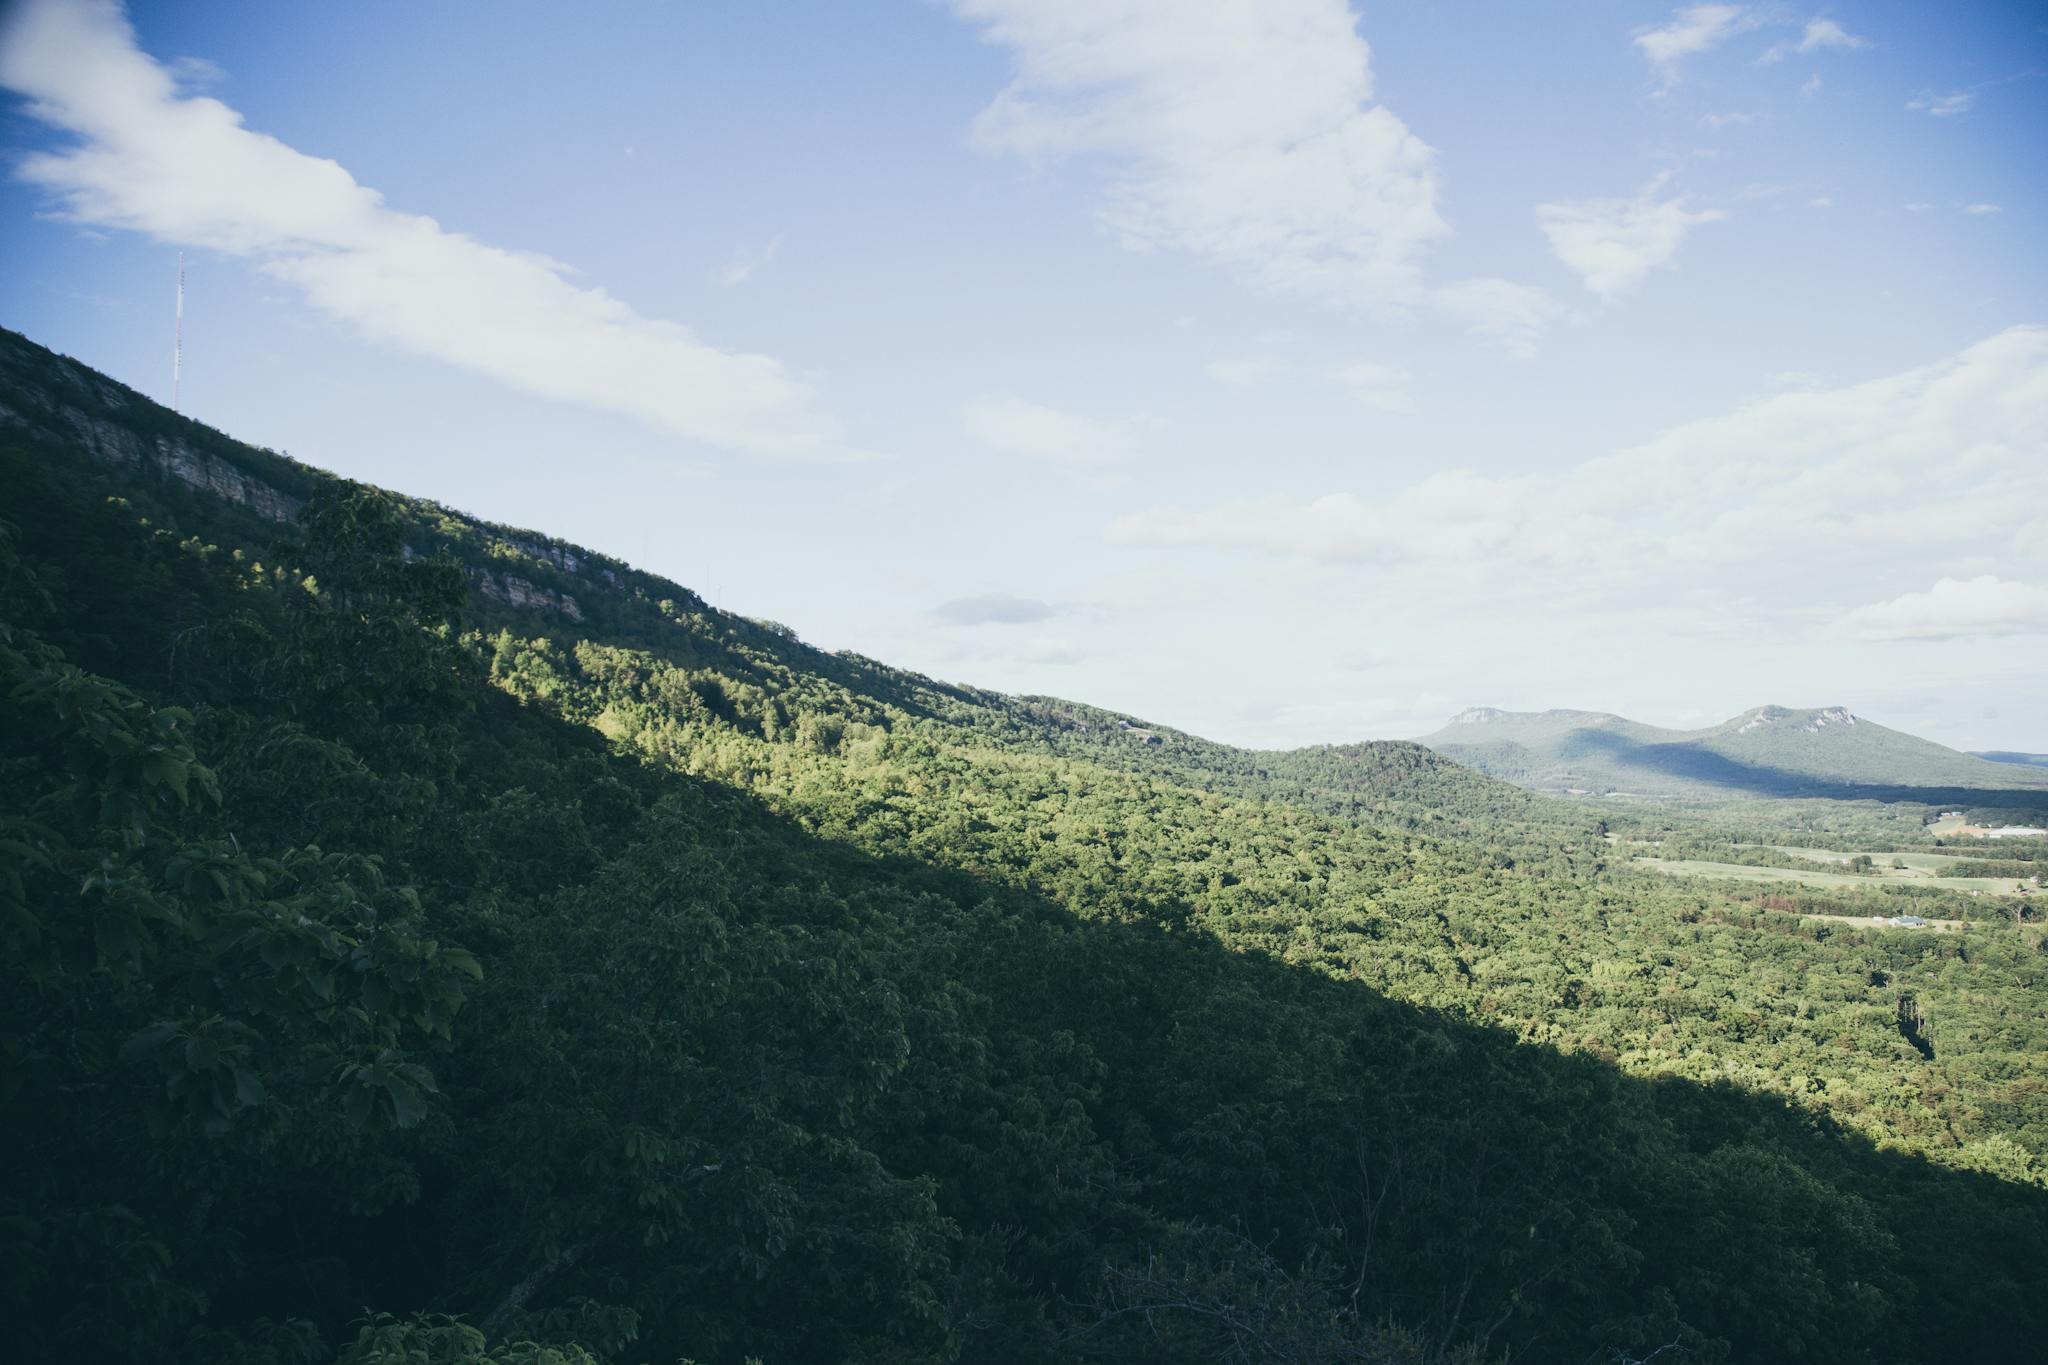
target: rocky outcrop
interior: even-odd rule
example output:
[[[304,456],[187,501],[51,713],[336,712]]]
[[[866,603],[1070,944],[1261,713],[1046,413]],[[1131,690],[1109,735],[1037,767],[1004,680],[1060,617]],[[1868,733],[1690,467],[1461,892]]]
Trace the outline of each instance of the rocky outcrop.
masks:
[[[294,521],[303,502],[243,473],[220,458],[196,450],[182,441],[158,436],[150,453],[151,461],[166,474],[248,508],[259,515],[275,521],[287,522]]]
[[[576,573],[581,571],[582,559],[569,548],[549,543],[523,538],[514,537],[507,540],[512,547],[533,558],[551,563],[567,572]]]
[[[618,575],[615,569],[572,547],[558,543],[510,535],[502,542],[521,553],[572,574],[600,577],[612,584],[618,583]]]
[[[15,426],[81,449],[86,457],[134,474],[158,474],[247,509],[264,518],[283,523],[294,522],[304,502],[242,469],[238,464],[181,435],[151,435],[151,429],[184,425],[140,395],[12,334],[0,330],[0,428]],[[508,572],[474,567],[470,572],[480,594],[508,606],[558,615],[580,624],[585,614],[574,596]],[[553,541],[485,526],[478,528],[522,556],[565,573],[591,576],[615,584],[619,574],[599,557]],[[400,548],[407,559],[417,558],[420,551],[407,544]],[[251,451],[258,468],[262,467],[262,453]]]
[[[1747,733],[1757,729],[1804,716],[1804,722],[1799,728],[1804,731],[1816,733],[1831,725],[1855,726],[1859,719],[1844,707],[1823,708],[1809,713],[1797,712],[1780,706],[1772,705],[1759,708],[1747,714],[1737,729],[1737,733]]]
[[[583,621],[583,614],[575,598],[567,593],[559,593],[512,574],[500,574],[487,570],[476,570],[479,591],[493,600],[517,608],[542,610],[558,613],[576,622]]]
[[[162,436],[147,439],[123,424],[78,407],[60,403],[47,410],[41,422],[31,421],[19,408],[0,404],[0,421],[69,431],[92,457],[127,469],[150,469],[243,506],[272,521],[287,522],[294,520],[302,502],[245,473],[222,458],[199,449],[181,438]],[[107,385],[91,386],[67,364],[56,368],[71,384],[86,390],[101,408],[118,410],[127,406],[127,397]]]

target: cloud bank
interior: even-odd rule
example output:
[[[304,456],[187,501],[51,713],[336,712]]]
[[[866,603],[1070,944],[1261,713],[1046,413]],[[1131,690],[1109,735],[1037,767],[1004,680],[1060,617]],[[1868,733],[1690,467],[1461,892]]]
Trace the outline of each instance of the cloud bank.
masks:
[[[1403,567],[1452,565],[1475,580],[1601,594],[1709,587],[1779,597],[1805,605],[1892,570],[1901,557],[2048,559],[2048,349],[2048,327],[2019,327],[1998,333],[1939,363],[1857,385],[1779,394],[1554,474],[1506,477],[1446,470],[1379,492],[1336,491],[1310,499],[1278,494],[1202,508],[1160,507],[1113,521],[1108,538],[1131,545],[1256,551],[1294,558]]]
[[[1846,614],[1843,623],[1850,632],[1866,639],[1885,641],[1942,641],[1990,636],[2048,633],[2048,589],[1985,574],[1966,580],[1943,577],[1928,591],[1909,593],[1891,600],[1858,607]]]
[[[757,453],[814,457],[839,455],[837,424],[819,412],[812,392],[771,357],[717,349],[678,324],[646,318],[602,290],[570,284],[565,266],[449,231],[431,218],[394,209],[335,161],[313,157],[246,127],[234,108],[180,86],[170,69],[139,49],[133,29],[115,0],[21,0],[0,22],[0,84],[26,98],[30,114],[74,139],[68,146],[25,157],[16,173],[49,192],[67,219],[251,260],[268,275],[296,286],[313,306],[377,341],[473,371],[530,394],[619,413],[698,442]]]

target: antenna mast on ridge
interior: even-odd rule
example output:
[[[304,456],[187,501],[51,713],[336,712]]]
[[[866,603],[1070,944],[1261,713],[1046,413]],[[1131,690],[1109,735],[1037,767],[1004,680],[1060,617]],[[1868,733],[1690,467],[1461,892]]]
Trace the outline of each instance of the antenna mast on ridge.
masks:
[[[174,349],[173,392],[173,411],[179,413],[182,370],[182,327],[185,287],[184,260],[182,250],[178,254]]]

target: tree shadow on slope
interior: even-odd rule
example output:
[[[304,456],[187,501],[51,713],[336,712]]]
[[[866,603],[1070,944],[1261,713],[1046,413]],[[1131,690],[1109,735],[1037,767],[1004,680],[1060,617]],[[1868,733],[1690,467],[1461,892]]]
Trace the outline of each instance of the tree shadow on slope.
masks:
[[[2032,1349],[2047,1277],[2048,1193],[1888,1152],[1814,1114],[1733,1086],[1630,1078],[1599,1059],[1520,1044],[1509,1035],[1255,952],[1230,951],[1169,906],[1142,920],[1079,919],[1054,904],[1003,895],[1003,925],[963,924],[958,961],[1010,1032],[1044,1040],[1070,1036],[1103,1067],[1088,1113],[1147,1217],[1237,1230],[1291,1266],[1322,1266],[1364,1314],[1420,1326],[1445,1343],[1463,1339],[1537,1359],[1594,1359],[1611,1349],[1639,1355],[1693,1331],[1731,1344],[1734,1358],[1995,1358]],[[967,896],[953,875],[882,861],[892,879],[930,878],[957,905]],[[961,1209],[963,1223],[1025,1217],[1025,1209]]]
[[[357,1192],[314,1179],[234,1231],[257,1255],[211,1291],[218,1315],[346,1321],[359,1308],[460,1311],[498,1335],[594,1341],[627,1358],[1433,1361],[1467,1348],[1514,1360],[1618,1361],[1677,1342],[1682,1361],[2026,1359],[2047,1327],[2048,1193],[1884,1150],[1814,1114],[1739,1088],[1642,1078],[1214,939],[1178,904],[1104,905],[1084,917],[1041,895],[913,858],[875,855],[817,835],[748,794],[607,754],[594,735],[496,697],[478,717],[498,746],[575,783],[540,805],[495,800],[465,824],[492,890],[446,900],[441,931],[479,952],[488,973],[440,1064],[450,1110],[410,1155],[418,1196],[369,1219],[349,1212]],[[603,781],[637,793],[644,808],[609,842],[572,811]]]
[[[1819,1116],[1734,1087],[1640,1078],[1214,940],[1178,905],[1082,918],[1044,897],[908,858],[873,856],[825,839],[731,790],[669,775],[645,836],[587,886],[562,889],[540,915],[477,947],[503,966],[471,1025],[500,1052],[479,1057],[464,1123],[497,1134],[528,1134],[518,1095],[547,1080],[583,1119],[567,1146],[493,1146],[485,1168],[526,1177],[501,1187],[472,1169],[441,1193],[464,1211],[450,1264],[485,1265],[487,1249],[529,1242],[532,1188],[555,1183],[584,1259],[549,1278],[546,1302],[615,1298],[644,1313],[649,1339],[683,1349],[722,1339],[796,1359],[840,1358],[858,1342],[914,1343],[906,1305],[929,1293],[933,1327],[967,1359],[1213,1359],[1235,1340],[1250,1359],[1376,1359],[1315,1353],[1391,1319],[1443,1348],[1469,1342],[1525,1360],[1619,1360],[1678,1340],[1692,1359],[2019,1359],[2036,1347],[2048,1254],[2048,1194],[1879,1149]],[[707,1235],[695,1211],[650,1247],[629,1164],[594,1182],[549,1167],[626,1147],[638,1131],[677,1143],[694,1178],[686,1197],[746,1225],[771,1187],[796,1192],[794,1223],[735,1261],[713,1245],[661,1248]],[[740,1109],[762,1105],[810,1136],[778,1152],[741,1120],[702,1121],[713,1083]],[[925,1189],[951,1231],[906,1260],[876,1252],[931,1230],[902,1200],[906,1181]],[[527,1269],[499,1262],[489,1294],[458,1276],[478,1314]],[[780,945],[751,970],[733,966],[731,945],[754,934]],[[721,1003],[693,1021],[673,1000],[703,991]]]

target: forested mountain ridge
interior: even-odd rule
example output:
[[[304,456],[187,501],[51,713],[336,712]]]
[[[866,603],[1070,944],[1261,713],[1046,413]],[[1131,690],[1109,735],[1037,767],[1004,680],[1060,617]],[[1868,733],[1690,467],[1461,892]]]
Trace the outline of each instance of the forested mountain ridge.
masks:
[[[1726,794],[1859,799],[1986,802],[1985,792],[2018,793],[1999,802],[2048,802],[2048,776],[1951,749],[1877,724],[1840,707],[1796,709],[1772,705],[1753,708],[1712,727],[1690,731],[1664,729],[1604,713],[1563,710],[1524,714],[1474,707],[1418,742],[1475,768],[1534,789],[1663,795]]]
[[[690,672],[697,708],[771,738],[793,732],[807,709],[863,724],[885,714],[938,723],[960,740],[1078,755],[1161,776],[1194,772],[1241,790],[1315,791],[1335,809],[1402,808],[1400,818],[1441,823],[1445,811],[1483,806],[1529,813],[1540,806],[1506,784],[1492,784],[1414,744],[1396,741],[1265,754],[1214,743],[1164,725],[1057,698],[1015,697],[941,682],[852,653],[815,650],[785,627],[713,608],[692,590],[603,554],[538,532],[493,525],[432,502],[393,495],[392,503],[407,556],[447,555],[470,579],[466,616],[473,625],[566,634],[606,646],[650,650]],[[164,409],[138,392],[0,328],[0,436],[32,439],[67,459],[90,456],[111,487],[156,503],[211,540],[254,548],[267,546],[317,492],[338,486],[333,476],[271,450],[243,443]],[[1582,829],[1587,818],[1552,809],[1551,818]]]
[[[1842,932],[1616,864],[1593,819],[1399,744],[1252,755],[1065,701],[1006,698],[819,651],[600,556],[331,479],[171,416],[90,372],[11,341],[0,431],[0,933],[0,1158],[16,1177],[0,1194],[1,1309],[33,1359],[344,1361],[1274,1360],[1639,1359],[1672,1342],[1693,1360],[2024,1358],[2048,1328],[2048,1131],[2038,935],[2018,926],[1952,936]]]

